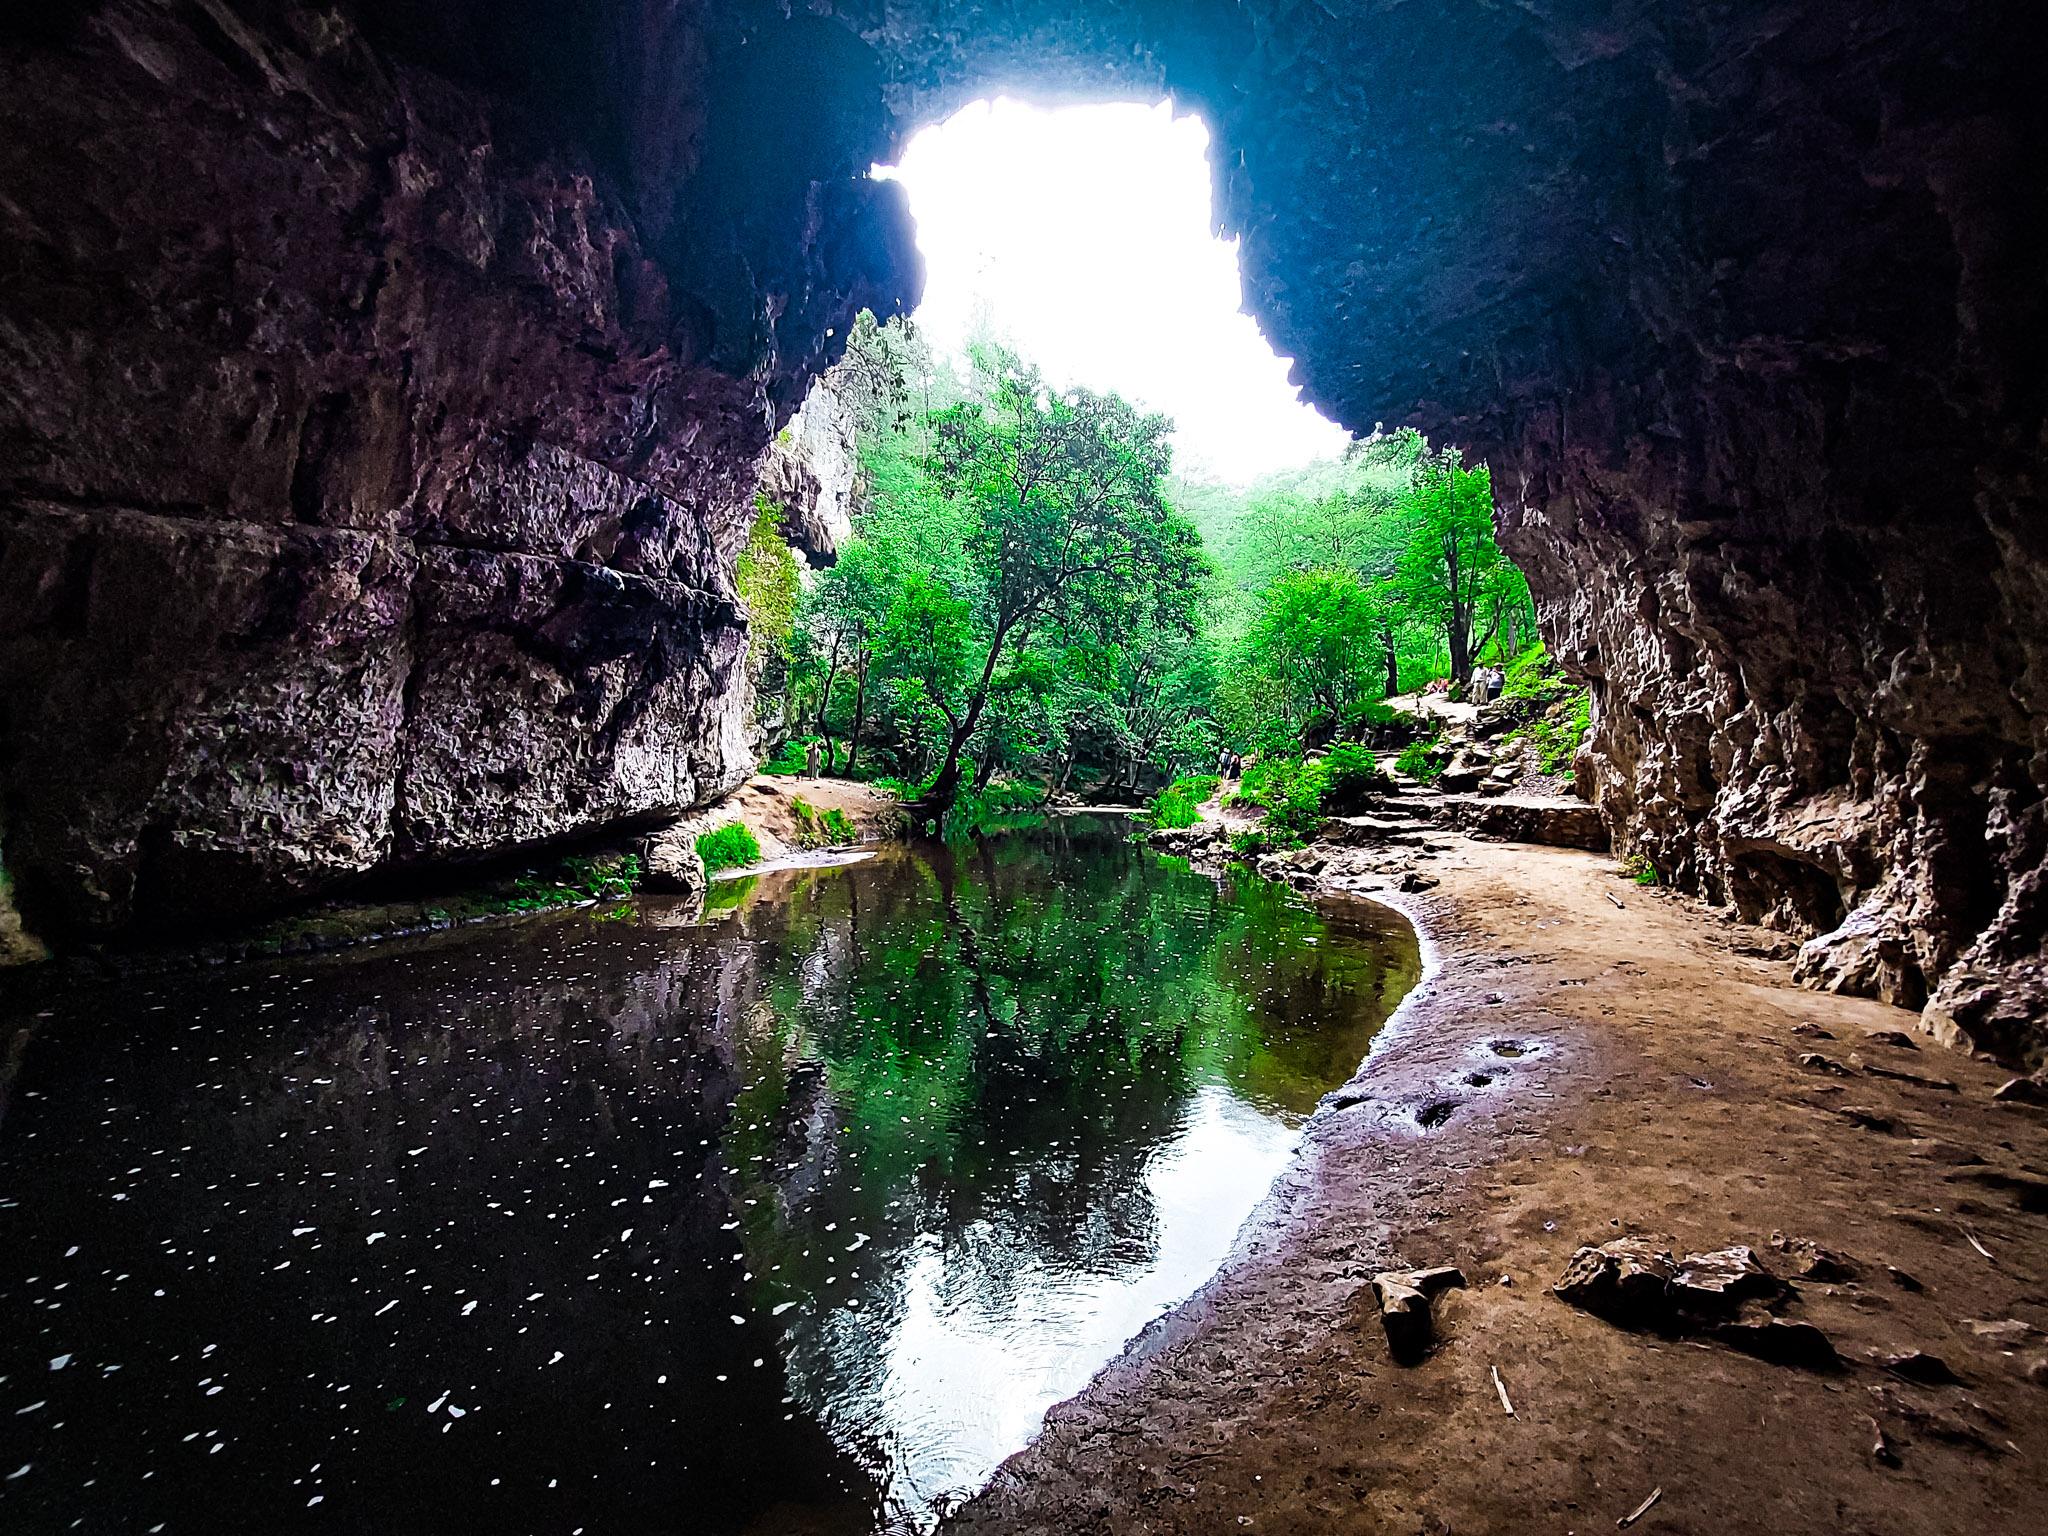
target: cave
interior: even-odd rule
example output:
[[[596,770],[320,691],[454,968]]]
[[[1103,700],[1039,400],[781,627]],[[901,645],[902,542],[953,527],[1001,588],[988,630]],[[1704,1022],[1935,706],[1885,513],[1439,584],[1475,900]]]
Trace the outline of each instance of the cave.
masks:
[[[918,126],[997,88],[1055,101],[1166,91],[1214,129],[1218,218],[1241,238],[1247,303],[1320,409],[1356,430],[1399,421],[1451,436],[1494,465],[1502,539],[1531,575],[1550,647],[1599,699],[1590,773],[1616,843],[1697,892],[1795,932],[1814,985],[1927,997],[1926,1021],[1949,1040],[2017,1057],[2038,1051],[2044,992],[2043,526],[2039,504],[2044,298],[2036,264],[2043,112],[1994,7],[1602,5],[807,5],[87,3],[65,0],[1,22],[6,349],[1,357],[0,849],[21,921],[56,945],[221,923],[391,871],[471,860],[714,799],[750,766],[734,563],[758,462],[860,309],[903,310],[921,286],[900,190],[867,175]]]
[[[1097,1501],[1105,1422],[1240,1411],[1213,1383],[1287,1403],[1251,1465],[1313,1468],[1306,1512],[1349,1475],[1340,1435],[1389,1437],[1352,1377],[1305,1407],[1284,1367],[1389,1278],[1357,1238],[1409,1201],[1424,1243],[1448,1228],[1412,1136],[1463,1170],[1497,1154],[1576,1073],[1595,1083],[1547,1167],[1592,1170],[1682,1227],[1717,1200],[1761,1237],[1781,1210],[1868,1243],[1879,1188],[1911,1216],[1844,1327],[1873,1359],[1897,1341],[1867,1331],[1949,1290],[2027,1391],[2048,1380],[2038,1299],[1993,1291],[2021,1272],[2044,1177],[2022,1166],[2048,1085],[2048,281],[2048,101],[2006,6],[1837,0],[1774,7],[1685,0],[1011,0],[50,0],[0,13],[0,987],[64,986],[63,963],[197,942],[332,896],[381,892],[684,820],[738,791],[761,759],[739,566],[763,485],[791,508],[787,538],[821,566],[846,527],[843,493],[815,465],[847,445],[807,402],[861,312],[908,313],[924,285],[903,188],[880,175],[916,131],[999,92],[1045,104],[1170,99],[1209,127],[1217,222],[1239,241],[1246,305],[1317,409],[1351,431],[1412,425],[1490,465],[1499,539],[1528,575],[1545,644],[1593,703],[1577,774],[1614,854],[1690,900],[1681,914],[1615,883],[1568,916],[1630,935],[1597,963],[1525,914],[1519,955],[1484,954],[1452,923],[1400,975],[1447,1044],[1408,1048],[1303,1108],[1315,1158],[1274,1184],[1223,1282],[1157,1322],[961,1516],[960,1528],[1055,1529]],[[1765,953],[1886,1050],[1917,1052],[1879,1004],[1959,1052],[1863,1059],[1778,1004],[1696,1021],[1679,998],[1599,993],[1710,924],[1704,905],[1743,930],[1694,971]],[[1763,1389],[1722,1362],[1702,1367],[1717,1434],[1666,1433],[1675,1463],[1794,1458],[1730,1529],[1820,1529],[1805,1439],[1750,1413]],[[1927,1359],[1898,1351],[1870,1390],[1885,1424],[1987,1466],[2045,1423],[1897,1398]],[[2022,1513],[1992,1477],[1918,1480],[1919,1524]],[[1628,1434],[1597,1404],[1540,1472],[1561,1513],[1592,1441]],[[1445,1504],[1502,1531],[1529,1460],[1490,1441],[1499,1483]],[[1533,1195],[1470,1243],[1488,1255],[1566,1239]],[[1113,1449],[1122,1511],[1172,1496],[1145,1440]],[[1691,1402],[1690,1348],[1628,1356],[1659,1403]],[[1899,1464],[1878,1417],[1814,1435],[1877,1467]],[[1481,1322],[1549,1281],[1500,1279],[1442,1305]],[[1566,989],[1585,989],[1648,1067],[1615,1067]],[[382,1091],[377,996],[365,995],[348,1068]],[[1816,1287],[1849,1261],[1778,1231]],[[727,1027],[713,969],[670,988]],[[805,1100],[782,1133],[830,1149],[826,1110]],[[1493,1369],[1484,1434],[1526,1427]],[[1839,1387],[1817,1373],[1777,1399],[1817,1416]],[[1800,1344],[1771,1320],[1730,1346],[1759,1355]],[[1420,1495],[1369,1528],[1439,1528]],[[4,1116],[33,1022],[0,1055]],[[704,1110],[740,1076],[721,1036]],[[1633,1215],[1600,1210],[1597,1236],[1634,1242]],[[1792,1095],[1854,1150],[1777,1110]],[[1497,1334],[1516,1391],[1536,1364]],[[1415,1487],[1451,1460],[1429,1433]],[[659,1065],[622,1042],[621,1081]],[[1658,1157],[1687,1170],[1642,1194]],[[1418,1386],[1433,1412],[1471,1403]]]

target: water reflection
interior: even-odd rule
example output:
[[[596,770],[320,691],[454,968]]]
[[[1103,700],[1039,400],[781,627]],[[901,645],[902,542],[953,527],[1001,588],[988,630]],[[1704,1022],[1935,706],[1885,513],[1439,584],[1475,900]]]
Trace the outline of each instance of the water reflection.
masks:
[[[944,1497],[972,1489],[1136,1330],[1212,1273],[1322,1091],[1346,1077],[1418,968],[1412,936],[1377,908],[1319,915],[1258,881],[1223,886],[1126,843],[1114,825],[1073,821],[959,850],[896,850],[852,868],[764,877],[701,928],[654,904],[627,922],[571,917],[346,960],[28,999],[0,1028],[36,1021],[0,1145],[0,1522],[10,1530],[261,1528],[290,1515],[346,1530],[853,1531],[924,1524]]]

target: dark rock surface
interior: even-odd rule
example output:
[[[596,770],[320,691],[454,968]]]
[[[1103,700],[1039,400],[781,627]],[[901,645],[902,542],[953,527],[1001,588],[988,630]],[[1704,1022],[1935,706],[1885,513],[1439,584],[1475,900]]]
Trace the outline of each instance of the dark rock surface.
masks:
[[[677,291],[665,224],[634,212],[637,190],[531,98],[519,106],[408,61],[421,48],[462,56],[446,39],[379,49],[343,13],[307,8],[120,4],[60,8],[35,37],[0,36],[0,470],[0,765],[8,863],[31,921],[56,938],[230,921],[379,868],[466,859],[677,811],[723,793],[751,768],[743,726],[745,621],[731,579],[777,408],[803,381],[750,339],[746,370],[713,366],[719,334],[752,338],[755,310],[810,313],[809,358],[860,300],[888,303],[851,262],[846,291],[727,295],[727,315]]]
[[[1410,420],[1491,460],[1507,544],[1530,573],[1553,649],[1595,689],[1594,786],[1619,853],[1647,855],[1667,880],[1806,938],[1805,980],[1918,1006],[1948,1039],[2037,1059],[2048,1014],[2048,521],[2040,504],[2048,292],[2039,277],[2048,104],[2002,5],[1836,0],[1795,7],[1531,0],[1526,4],[969,3],[651,6],[361,0],[354,7],[71,0],[0,25],[0,217],[9,263],[0,313],[0,505],[7,543],[0,637],[7,856],[32,917],[82,931],[179,911],[188,892],[289,893],[356,871],[668,810],[730,781],[742,630],[727,578],[753,466],[862,301],[887,309],[918,286],[900,197],[862,174],[925,120],[995,88],[1090,98],[1170,89],[1211,123],[1220,221],[1241,236],[1247,302],[1319,404],[1355,428]]]

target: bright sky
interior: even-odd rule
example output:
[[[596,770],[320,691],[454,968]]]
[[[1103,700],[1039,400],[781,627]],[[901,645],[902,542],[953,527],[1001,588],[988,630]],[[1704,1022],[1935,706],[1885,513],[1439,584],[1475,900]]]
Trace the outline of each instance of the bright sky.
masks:
[[[1242,313],[1236,242],[1219,239],[1212,230],[1208,130],[1197,117],[1174,117],[1169,105],[1112,104],[1045,110],[1003,99],[976,104],[913,137],[898,167],[878,170],[905,183],[927,266],[927,289],[916,318],[936,348],[959,352],[978,315],[992,316],[997,332],[1058,382],[1112,390],[1176,420],[1176,468],[1239,482],[1342,452],[1348,435],[1303,402],[1254,320]]]

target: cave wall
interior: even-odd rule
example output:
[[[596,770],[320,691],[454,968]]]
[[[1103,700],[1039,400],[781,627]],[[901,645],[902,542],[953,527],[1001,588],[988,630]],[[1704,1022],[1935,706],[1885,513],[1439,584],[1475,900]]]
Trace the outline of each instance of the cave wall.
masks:
[[[633,54],[610,32],[581,60],[532,37],[509,59],[470,47],[472,36],[405,25],[429,12],[208,3],[79,6],[0,36],[0,826],[20,906],[45,934],[67,939],[225,922],[374,872],[483,857],[704,803],[751,769],[734,564],[751,512],[755,463],[835,328],[863,302],[892,308],[907,261],[897,211],[864,252],[868,216],[852,200],[753,230],[689,189],[745,172],[699,123],[717,40],[680,13],[638,45],[666,63],[647,139],[666,146],[664,197],[604,161],[602,126],[555,110],[535,71],[557,70],[562,91]],[[814,190],[815,156],[779,165],[784,189]],[[819,239],[835,242],[835,284],[820,284]],[[676,255],[685,222],[703,236],[687,262]]]
[[[732,776],[741,636],[729,575],[755,464],[862,302],[887,310],[919,284],[901,202],[860,173],[923,122],[992,89],[1085,100],[1170,90],[1213,128],[1218,221],[1241,238],[1246,301],[1318,405],[1356,429],[1409,421],[1491,460],[1505,541],[1530,573],[1551,645],[1596,694],[1595,779],[1619,849],[1647,854],[1668,880],[1807,937],[1804,977],[1918,1006],[1950,1037],[2022,1057],[2042,1042],[2048,585],[2042,497],[2046,92],[2002,5],[1859,0],[1731,7],[1684,0],[1096,0],[696,0],[363,0],[345,8],[133,0],[63,5],[33,35],[0,33],[0,219],[10,255],[0,298],[1,822],[25,908],[91,931],[223,892],[310,890],[340,874],[525,841],[704,798]]]

